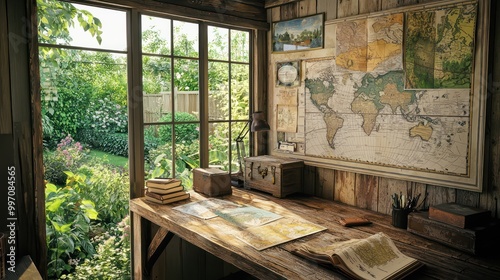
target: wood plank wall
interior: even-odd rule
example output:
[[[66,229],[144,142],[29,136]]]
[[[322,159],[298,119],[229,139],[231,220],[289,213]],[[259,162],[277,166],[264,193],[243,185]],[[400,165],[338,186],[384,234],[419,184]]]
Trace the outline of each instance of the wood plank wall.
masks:
[[[495,40],[490,49],[490,61],[496,61],[494,70],[490,70],[488,92],[487,128],[486,145],[490,149],[486,154],[488,169],[482,193],[473,192],[456,189],[362,174],[310,166],[305,167],[305,192],[313,195],[386,214],[391,214],[391,207],[390,194],[411,191],[415,193],[429,194],[424,206],[448,202],[455,202],[491,210],[493,215],[497,215],[497,199],[500,195],[500,128],[500,85],[500,64],[497,50],[500,46],[500,37],[490,33],[490,41]],[[267,1],[266,6],[268,10],[268,22],[274,22],[319,13],[325,13],[325,20],[329,20],[375,12],[411,5],[432,2],[438,2],[438,0],[319,0],[287,1],[281,0],[279,1]],[[271,54],[271,63],[268,69],[273,69],[272,63],[273,59]],[[495,26],[494,16],[490,25]],[[306,52],[300,57],[308,58]],[[492,5],[493,10],[496,5]]]

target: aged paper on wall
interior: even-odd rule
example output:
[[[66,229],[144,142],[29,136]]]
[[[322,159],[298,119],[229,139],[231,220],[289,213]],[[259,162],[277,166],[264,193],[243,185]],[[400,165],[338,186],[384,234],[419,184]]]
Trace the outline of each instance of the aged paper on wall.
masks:
[[[294,132],[294,134],[297,130],[297,106],[282,105],[278,104],[277,107],[277,131],[284,132]]]
[[[277,88],[276,99],[276,104],[289,105],[297,105],[297,102],[298,92],[297,88],[279,88],[278,90]]]

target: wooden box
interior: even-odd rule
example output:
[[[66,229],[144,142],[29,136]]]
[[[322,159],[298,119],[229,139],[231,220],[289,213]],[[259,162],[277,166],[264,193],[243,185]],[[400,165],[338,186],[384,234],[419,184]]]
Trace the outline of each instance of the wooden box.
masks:
[[[302,160],[275,157],[273,156],[266,155],[262,156],[250,157],[245,158],[245,180],[244,184],[246,188],[255,189],[269,193],[276,197],[282,198],[288,195],[302,190],[303,178],[303,168],[304,164]]]
[[[230,180],[230,176],[228,172],[215,168],[194,168],[193,171],[193,187],[194,191],[204,194],[211,197],[216,196],[221,196],[225,195],[232,194],[232,190]]]
[[[461,228],[437,221],[428,218],[428,212],[415,212],[408,215],[408,226],[407,230],[410,232],[460,250],[466,252],[474,254],[486,254],[499,245],[498,238],[500,231],[500,223],[496,220],[491,218],[482,225],[471,228]]]
[[[439,221],[444,223],[462,228],[470,228],[479,225],[483,224],[488,221],[491,217],[491,211],[483,209],[471,207],[454,203],[445,203],[429,207],[429,219]]]

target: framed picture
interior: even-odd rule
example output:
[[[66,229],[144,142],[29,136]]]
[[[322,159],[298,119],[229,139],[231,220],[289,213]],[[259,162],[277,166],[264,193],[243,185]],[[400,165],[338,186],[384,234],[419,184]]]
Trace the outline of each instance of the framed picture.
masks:
[[[289,62],[276,62],[276,86],[300,86],[300,61],[291,61]]]
[[[272,23],[272,51],[276,52],[301,51],[310,49],[323,48],[324,42],[324,13],[316,14],[315,15]]]

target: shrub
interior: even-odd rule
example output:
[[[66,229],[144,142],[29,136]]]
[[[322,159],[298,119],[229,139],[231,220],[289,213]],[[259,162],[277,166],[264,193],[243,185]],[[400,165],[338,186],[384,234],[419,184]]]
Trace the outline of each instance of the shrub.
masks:
[[[67,177],[64,171],[75,171],[82,163],[86,156],[86,152],[84,151],[82,146],[79,142],[75,142],[72,137],[69,135],[60,141],[55,151],[45,153],[44,158],[45,179],[50,182],[57,185],[64,185]]]
[[[106,224],[115,224],[119,222],[128,214],[129,208],[129,176],[128,171],[121,168],[113,168],[105,163],[93,161],[81,166],[78,170],[78,172],[86,175],[88,179],[85,185],[81,187],[84,196],[95,203],[95,207],[99,213],[100,221]]]
[[[72,265],[79,260],[92,256],[95,252],[94,247],[90,241],[89,235],[91,220],[96,220],[98,215],[93,202],[83,197],[81,192],[81,188],[85,183],[86,177],[82,175],[78,175],[67,171],[68,179],[65,187],[58,187],[53,184],[48,183],[45,190],[46,232],[46,236],[49,262],[47,266],[48,270],[48,275],[50,279],[58,278],[61,274],[72,270]]]
[[[131,279],[130,266],[130,220],[128,215],[117,225],[117,227],[93,239],[97,244],[97,254],[91,258],[86,260],[81,264],[76,266],[74,274],[64,275],[60,279],[80,279],[84,280],[89,279],[89,275],[92,275],[92,279],[108,279],[112,280],[119,279]]]
[[[127,131],[128,123],[127,108],[116,103],[112,101],[107,98],[103,98],[95,102],[91,101],[87,111],[84,127],[95,131],[101,133],[126,133]]]
[[[183,141],[190,143],[194,141],[198,141],[199,137],[199,131],[198,124],[194,123],[188,123],[186,124],[177,124],[175,134],[175,142],[179,143]],[[172,136],[172,126],[168,125],[163,125],[158,128],[158,132],[159,138],[163,143],[167,143],[171,142]],[[186,112],[176,112],[175,115],[175,122],[179,123],[184,122],[189,122],[198,121],[198,118],[195,116]],[[168,122],[172,120],[172,116],[171,113],[168,113],[160,119],[160,122]]]

